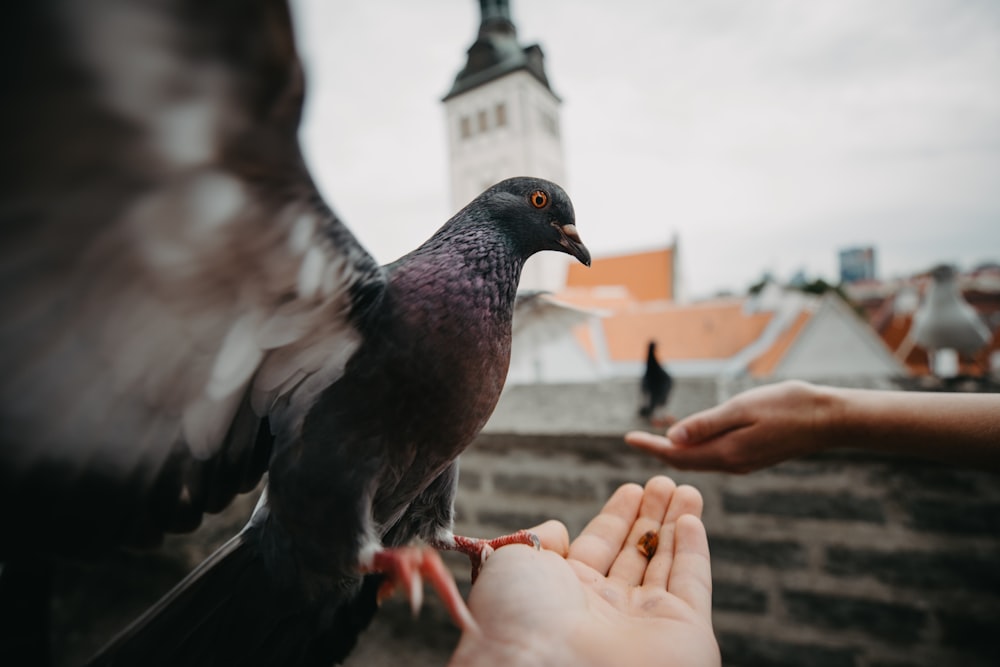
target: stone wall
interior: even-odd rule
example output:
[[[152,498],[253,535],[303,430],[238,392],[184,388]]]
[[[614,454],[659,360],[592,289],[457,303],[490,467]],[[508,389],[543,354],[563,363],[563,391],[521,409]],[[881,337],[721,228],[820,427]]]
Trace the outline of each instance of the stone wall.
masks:
[[[713,562],[715,625],[727,665],[810,665],[851,666],[1000,664],[1000,650],[994,636],[1000,625],[1000,485],[995,475],[858,455],[813,457],[744,476],[713,474],[672,474],[676,482],[694,484],[703,494]],[[561,439],[489,436],[465,457],[458,532],[486,535],[531,525],[549,517],[562,518],[574,536],[616,487],[626,481],[642,482],[663,469],[611,439],[569,442]]]

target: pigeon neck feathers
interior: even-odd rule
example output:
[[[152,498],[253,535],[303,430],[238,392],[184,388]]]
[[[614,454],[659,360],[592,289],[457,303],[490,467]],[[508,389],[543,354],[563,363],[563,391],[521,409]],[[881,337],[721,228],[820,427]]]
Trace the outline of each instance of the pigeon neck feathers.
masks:
[[[464,313],[479,318],[488,315],[510,318],[520,275],[525,259],[509,238],[487,222],[470,224],[467,220],[459,224],[450,223],[437,232],[428,242],[390,267],[390,284],[409,292],[409,299],[417,298],[424,304],[436,304],[460,314]]]

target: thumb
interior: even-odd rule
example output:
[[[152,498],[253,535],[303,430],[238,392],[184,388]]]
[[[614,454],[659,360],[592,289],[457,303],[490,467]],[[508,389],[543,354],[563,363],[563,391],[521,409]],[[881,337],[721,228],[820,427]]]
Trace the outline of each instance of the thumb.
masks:
[[[567,528],[562,522],[552,519],[529,530],[539,538],[542,548],[553,551],[564,557],[568,556],[569,548],[569,537]]]
[[[733,407],[729,401],[722,404],[694,414],[682,419],[671,426],[666,433],[667,438],[678,445],[684,445],[697,444],[714,438],[726,432],[750,424],[741,411]]]

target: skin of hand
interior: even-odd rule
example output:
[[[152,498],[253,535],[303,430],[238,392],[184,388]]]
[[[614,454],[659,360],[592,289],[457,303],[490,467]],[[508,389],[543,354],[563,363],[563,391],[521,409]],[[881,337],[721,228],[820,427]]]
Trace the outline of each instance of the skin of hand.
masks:
[[[741,473],[753,471],[796,457],[835,447],[847,447],[938,460],[948,463],[1000,471],[1000,394],[938,393],[832,388],[794,380],[750,389],[717,406],[682,419],[669,428],[665,437],[634,431],[625,436],[626,443],[653,454],[677,469],[714,470]]]
[[[464,633],[450,663],[451,667],[506,664],[524,666],[602,666],[663,664],[687,667],[719,667],[721,660],[711,623],[711,575],[707,537],[701,520],[702,500],[698,491],[659,475],[642,487],[630,483],[619,488],[576,540],[570,545],[566,527],[554,520],[533,529],[542,541],[542,551],[514,544],[497,550],[487,562],[469,597],[469,605],[481,631]],[[650,559],[643,555],[637,546],[641,537],[650,530],[658,532],[658,547]]]
[[[801,381],[789,381],[755,388],[742,393],[721,404],[678,421],[667,430],[666,437],[637,431],[626,434],[626,443],[653,454],[677,469],[716,470],[745,473],[833,446],[832,434],[825,431],[824,424],[830,421],[835,402],[832,396],[819,387]]]

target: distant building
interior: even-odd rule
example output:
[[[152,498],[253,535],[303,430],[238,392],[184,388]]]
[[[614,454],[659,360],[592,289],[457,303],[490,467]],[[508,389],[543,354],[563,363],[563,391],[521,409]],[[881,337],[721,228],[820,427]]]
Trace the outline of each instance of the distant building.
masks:
[[[558,333],[551,318],[526,320],[537,334],[529,337],[516,331],[509,384],[593,382],[616,378],[638,378],[644,370],[648,340],[657,339],[659,356],[675,377],[760,378],[799,378],[825,380],[840,378],[886,378],[904,375],[907,370],[873,329],[833,291],[820,296],[782,288],[768,280],[754,295],[684,303],[672,299],[672,266],[675,247],[594,260],[593,273],[570,270],[567,288],[554,298],[580,315],[574,319],[562,318],[571,336]]]
[[[871,245],[864,247],[858,247],[841,250],[839,254],[840,274],[840,282],[845,283],[851,283],[866,280],[872,280],[876,279],[875,250]]]
[[[568,290],[558,297],[577,307],[607,313],[591,327],[578,330],[578,342],[596,358],[606,377],[639,377],[644,364],[644,341],[656,338],[661,361],[668,364],[674,376],[832,379],[839,377],[890,377],[906,373],[902,364],[896,360],[878,335],[833,292],[818,296],[781,288],[771,281],[754,296],[714,299],[688,304],[642,301],[595,291]]]
[[[491,185],[511,176],[534,176],[548,179],[566,187],[566,174],[560,128],[560,99],[551,88],[544,67],[544,55],[539,45],[520,46],[510,13],[508,0],[480,0],[481,22],[476,40],[468,50],[466,65],[458,74],[450,91],[444,96],[449,154],[452,209],[457,210]],[[521,288],[556,290],[563,288],[569,258],[557,253],[540,253],[529,260],[522,274]]]

